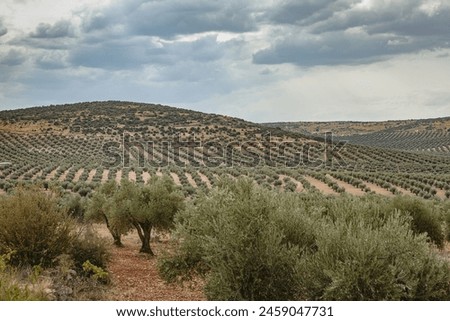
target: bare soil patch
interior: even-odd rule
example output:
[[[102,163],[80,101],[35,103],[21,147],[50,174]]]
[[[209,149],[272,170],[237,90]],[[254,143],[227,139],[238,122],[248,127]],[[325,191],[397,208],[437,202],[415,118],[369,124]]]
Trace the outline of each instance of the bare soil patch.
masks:
[[[145,184],[146,183],[147,183],[151,176],[150,175],[148,172],[143,172],[142,174],[142,178]]]
[[[104,169],[104,170],[102,174],[101,182],[104,183],[108,181],[109,171],[109,169]]]
[[[115,180],[117,184],[118,183],[119,184],[122,178],[122,170],[118,170],[116,174]]]
[[[208,178],[208,177],[201,173],[202,172],[197,172],[201,180],[206,184],[209,189],[213,188],[212,187],[211,183]]]
[[[293,178],[289,176],[283,175],[279,175],[279,177],[283,182],[283,186],[284,184],[284,180],[287,176],[293,183],[295,183],[297,186],[295,191],[300,193],[304,191],[304,187],[303,186],[300,182]]]
[[[169,249],[170,245],[167,239],[157,242],[152,242],[151,245],[156,256],[154,257],[139,253],[140,241],[136,233],[131,233],[123,237],[123,241],[124,247],[118,248],[111,245],[112,258],[108,266],[108,270],[111,276],[111,288],[105,300],[118,301],[201,301],[206,299],[202,291],[203,284],[199,281],[190,283],[183,286],[178,284],[167,284],[159,275],[157,267],[157,257]],[[97,228],[102,236],[109,236],[105,227],[101,226]]]
[[[385,189],[378,185],[365,181],[362,182],[372,191],[377,194],[389,197],[393,197],[394,195],[393,193],[388,190]]]
[[[172,179],[176,185],[180,186],[182,185],[180,181],[179,176],[175,173],[171,172],[170,175],[172,178]]]
[[[40,170],[40,171],[33,175],[32,180],[35,180],[43,175],[43,170]],[[445,196],[445,193],[444,194]]]
[[[84,171],[84,169],[82,168],[78,170],[74,177],[73,182],[78,182],[81,176]]]
[[[330,187],[325,183],[310,176],[306,176],[306,174],[304,177],[310,184],[314,186],[320,191],[326,195],[338,195],[338,193],[336,192]]]
[[[68,174],[70,170],[71,169],[67,169],[59,178],[58,180],[62,182],[65,181]]]
[[[59,167],[58,167],[52,171],[46,176],[45,180],[48,181],[53,180],[55,177],[57,170],[58,172]]]
[[[438,188],[435,188],[437,193],[436,194],[437,198],[438,196],[439,198],[444,200],[447,199],[446,194],[447,193],[443,190]]]
[[[185,175],[189,183],[192,187],[196,188],[198,187],[195,181],[190,173],[185,172]]]
[[[88,183],[92,182],[93,178],[95,175],[97,171],[96,169],[93,169],[89,172],[88,177],[86,181]]]
[[[129,171],[128,175],[128,179],[129,181],[136,182],[136,173],[133,171]]]
[[[333,176],[330,175],[329,174],[325,175],[331,180],[338,184],[339,186],[344,188],[347,193],[357,196],[362,196],[366,194],[365,192],[358,188],[346,182],[333,177]]]

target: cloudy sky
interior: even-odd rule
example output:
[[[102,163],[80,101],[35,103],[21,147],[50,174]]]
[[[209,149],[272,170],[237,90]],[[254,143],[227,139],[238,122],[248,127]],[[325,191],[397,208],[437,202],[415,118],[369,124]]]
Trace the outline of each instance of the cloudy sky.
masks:
[[[226,0],[0,0],[0,109],[97,100],[122,100],[165,104],[208,112],[231,115],[257,122],[307,120],[380,120],[450,116],[450,0]]]

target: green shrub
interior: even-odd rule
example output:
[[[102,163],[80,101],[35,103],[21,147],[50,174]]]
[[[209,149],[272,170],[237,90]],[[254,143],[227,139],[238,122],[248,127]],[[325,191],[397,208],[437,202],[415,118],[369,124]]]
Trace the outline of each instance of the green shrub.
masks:
[[[445,239],[445,236],[442,219],[437,212],[433,212],[433,204],[416,198],[406,197],[397,197],[392,202],[392,207],[401,211],[406,214],[408,214],[412,217],[411,226],[412,230],[416,233],[426,233],[432,242],[434,243],[439,247],[443,247]]]
[[[102,268],[106,268],[108,262],[110,258],[110,253],[108,252],[108,248],[105,239],[99,237],[97,233],[93,231],[91,227],[87,226],[79,233],[79,235],[74,241],[69,251],[70,256],[73,258],[74,262],[75,268],[80,271],[83,269],[83,264],[87,261],[89,261],[96,266]]]
[[[167,267],[177,268],[185,273],[191,269],[209,270],[209,275],[205,290],[207,297],[212,300],[285,300],[292,299],[295,292],[294,272],[295,250],[283,245],[283,237],[281,232],[270,218],[270,214],[273,208],[272,200],[265,189],[252,189],[252,181],[246,181],[230,186],[231,189],[213,190],[209,196],[203,195],[178,216],[179,228],[183,238],[189,235],[177,254],[172,260],[166,260],[160,265],[162,274],[169,280],[174,280],[174,270]]]
[[[374,228],[365,222],[363,217],[356,217],[353,222],[347,223],[343,220],[325,222],[316,232],[317,252],[307,253],[298,261],[299,299],[320,300],[447,300],[450,294],[449,287],[450,276],[447,262],[434,256],[427,245],[424,235],[414,235],[409,228],[409,222],[407,218],[398,214],[388,218],[387,222],[378,228]]]
[[[11,253],[10,264],[14,266],[40,266],[44,268],[56,266],[58,258],[62,255],[68,255],[78,270],[82,270],[82,264],[87,260],[100,267],[105,267],[108,257],[107,250],[103,240],[88,228],[81,228],[67,213],[64,206],[60,206],[61,201],[50,194],[41,191],[36,188],[18,189],[14,195],[0,199],[0,255]]]
[[[450,295],[450,276],[448,263],[435,255],[429,245],[425,234],[415,232],[411,229],[414,218],[393,207],[389,199],[371,195],[360,198],[345,196],[329,198],[317,193],[305,194],[277,192],[254,186],[251,181],[221,180],[211,192],[194,199],[184,211],[179,212],[176,218],[177,247],[174,253],[166,256],[159,262],[160,272],[167,281],[183,280],[197,273],[206,280],[205,291],[208,298],[214,300],[448,300]]]
[[[13,196],[0,199],[0,255],[13,252],[11,259],[11,264],[16,265],[35,265],[50,266],[55,258],[69,250],[75,239],[75,224],[58,206],[54,197],[34,189],[28,190],[18,188]]]

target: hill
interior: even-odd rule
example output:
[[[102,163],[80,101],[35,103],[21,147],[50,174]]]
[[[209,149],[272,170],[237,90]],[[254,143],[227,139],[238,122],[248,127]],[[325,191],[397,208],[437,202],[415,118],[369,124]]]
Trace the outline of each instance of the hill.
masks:
[[[285,130],[312,136],[320,135],[325,132],[330,131],[340,139],[354,144],[386,148],[414,151],[422,151],[450,155],[450,117],[442,118],[415,120],[387,121],[383,122],[302,122],[268,123],[264,125]]]
[[[38,181],[59,186],[63,189],[78,193],[83,196],[88,195],[97,185],[110,179],[119,181],[123,178],[139,182],[146,182],[151,175],[168,174],[187,194],[194,193],[197,188],[209,188],[215,184],[219,176],[226,175],[233,177],[250,176],[255,182],[268,188],[300,192],[304,190],[319,190],[327,194],[349,193],[357,195],[376,193],[385,195],[404,194],[415,194],[425,198],[444,198],[450,196],[450,165],[447,156],[428,154],[335,142],[319,137],[308,136],[309,131],[295,133],[287,131],[285,127],[275,128],[221,115],[208,114],[161,105],[113,101],[107,101],[0,111],[0,192],[7,192],[16,184]],[[342,123],[341,134],[349,134]],[[355,130],[362,125],[353,124]],[[329,128],[319,127],[319,131]]]

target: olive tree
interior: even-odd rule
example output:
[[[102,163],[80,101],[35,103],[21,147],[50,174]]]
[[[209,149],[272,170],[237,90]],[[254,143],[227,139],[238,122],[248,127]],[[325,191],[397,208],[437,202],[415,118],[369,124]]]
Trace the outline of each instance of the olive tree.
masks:
[[[114,197],[114,220],[121,222],[121,225],[131,224],[136,230],[142,243],[140,252],[154,255],[150,245],[150,237],[153,228],[162,230],[169,229],[173,226],[174,216],[183,206],[185,200],[171,179],[166,176],[161,177],[153,176],[146,185],[140,186],[124,179]]]
[[[115,181],[111,180],[100,186],[99,189],[94,192],[88,204],[85,216],[87,220],[90,220],[105,223],[114,240],[114,245],[119,247],[123,246],[121,239],[121,235],[125,233],[129,230],[129,226],[123,221],[117,220],[115,216],[115,201],[114,197],[119,188]]]

